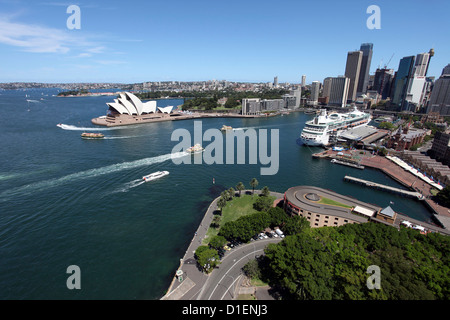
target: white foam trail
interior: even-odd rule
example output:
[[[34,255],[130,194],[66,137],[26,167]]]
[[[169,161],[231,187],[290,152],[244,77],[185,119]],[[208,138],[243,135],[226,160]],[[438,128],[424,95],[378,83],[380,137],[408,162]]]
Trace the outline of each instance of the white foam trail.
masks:
[[[124,139],[128,138],[141,137],[139,136],[135,135],[137,136],[105,136],[104,139]]]
[[[145,183],[146,182],[142,179],[138,179],[134,180],[125,184],[123,188],[118,189],[112,192],[112,193],[123,192],[127,192],[127,191],[140,185]]]
[[[62,124],[58,124],[57,126],[64,130],[83,131],[102,131],[111,130],[114,128],[107,128],[89,127],[79,127],[72,125]]]
[[[41,191],[50,188],[59,186],[67,183],[86,179],[121,171],[164,162],[168,160],[182,157],[189,154],[186,152],[177,152],[177,153],[161,155],[128,162],[119,163],[103,167],[92,169],[71,174],[58,178],[42,181],[19,187],[5,191],[0,194],[0,200],[2,201],[7,200],[8,196],[25,195],[32,192]]]
[[[27,99],[27,102],[38,103],[40,103],[40,101],[36,100]]]

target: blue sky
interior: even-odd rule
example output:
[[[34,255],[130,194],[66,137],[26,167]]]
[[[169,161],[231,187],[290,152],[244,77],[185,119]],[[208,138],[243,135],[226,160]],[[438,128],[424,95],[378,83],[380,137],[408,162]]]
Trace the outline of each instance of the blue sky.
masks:
[[[299,83],[303,74],[307,75],[307,83],[317,80],[322,82],[325,77],[344,74],[347,51],[359,49],[360,43],[373,42],[374,48],[371,69],[372,74],[380,63],[385,64],[394,55],[388,67],[397,70],[399,61],[402,57],[426,52],[433,47],[436,53],[431,62],[428,75],[438,77],[443,67],[450,63],[450,23],[448,19],[450,0],[398,0],[394,1],[374,0],[313,1],[299,0],[258,1],[250,0],[205,1],[201,0],[178,1],[116,1],[0,0],[0,82],[26,81],[45,82],[116,82],[129,83],[147,81],[191,81],[216,79],[233,81],[270,82],[277,75],[280,82]],[[72,4],[79,5],[81,12],[81,30],[69,30],[65,23],[70,16],[65,10]],[[370,5],[379,5],[381,12],[381,30],[370,30],[365,25],[370,15],[365,12]]]

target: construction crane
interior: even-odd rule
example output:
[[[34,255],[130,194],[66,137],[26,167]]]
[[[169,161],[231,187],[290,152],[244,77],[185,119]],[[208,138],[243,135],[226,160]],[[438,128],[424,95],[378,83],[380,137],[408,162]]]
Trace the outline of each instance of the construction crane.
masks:
[[[395,53],[393,53],[387,64],[384,66],[384,68],[385,70],[391,61]]]

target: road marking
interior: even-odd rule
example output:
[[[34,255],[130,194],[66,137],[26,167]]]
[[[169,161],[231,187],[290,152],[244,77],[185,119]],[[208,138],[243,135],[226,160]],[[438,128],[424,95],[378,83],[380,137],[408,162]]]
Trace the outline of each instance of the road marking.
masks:
[[[264,247],[263,249],[259,249],[248,254],[244,256],[236,262],[226,271],[224,275],[217,283],[218,284],[222,282],[222,281],[229,271],[233,269],[235,265],[241,261],[243,259],[250,255],[252,255],[257,252],[260,251],[264,251]],[[219,285],[217,285],[212,292],[207,300],[211,300],[211,298],[218,286]]]

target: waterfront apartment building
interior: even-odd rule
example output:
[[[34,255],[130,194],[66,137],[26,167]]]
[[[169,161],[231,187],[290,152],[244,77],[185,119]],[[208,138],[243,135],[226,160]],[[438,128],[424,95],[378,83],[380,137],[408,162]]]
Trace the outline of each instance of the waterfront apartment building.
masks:
[[[349,102],[354,102],[356,99],[359,80],[361,68],[361,64],[363,55],[363,51],[352,51],[348,52],[345,72],[345,76],[350,79],[349,85],[348,96],[347,98]]]
[[[363,52],[362,58],[357,89],[357,95],[364,94],[368,91],[367,90],[369,83],[369,75],[373,50],[373,44],[371,43],[362,43],[359,50]]]
[[[242,114],[245,115],[255,115],[259,114],[261,110],[260,103],[261,98],[250,98],[248,99],[242,99]]]
[[[266,99],[262,100],[259,98],[253,98],[249,99],[242,99],[242,115],[257,115],[269,111],[280,111],[286,108],[285,100],[287,100],[290,106],[295,105],[291,99],[275,99],[268,100]]]
[[[343,76],[339,76],[337,77],[333,77],[331,78],[330,87],[329,100],[328,104],[341,107],[345,107],[346,106],[347,98],[349,90],[350,79],[347,77]]]

